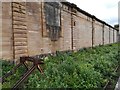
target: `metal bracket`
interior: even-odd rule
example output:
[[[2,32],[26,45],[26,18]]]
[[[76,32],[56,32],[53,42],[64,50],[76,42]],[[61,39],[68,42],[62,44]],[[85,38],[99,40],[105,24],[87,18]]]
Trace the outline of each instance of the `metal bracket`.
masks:
[[[44,64],[42,59],[40,59],[36,57],[32,57],[26,56],[28,57],[24,56],[26,57],[20,57],[20,63],[16,66],[9,72],[7,73],[1,78],[3,84],[4,81],[5,83],[5,78],[6,78],[15,73],[18,68],[22,65],[24,65],[27,70],[23,75],[16,83],[12,88],[14,90],[18,87],[19,87],[20,84],[24,82],[27,77],[37,68],[41,73],[42,74],[43,74],[43,70],[40,65],[40,64]],[[26,61],[33,62],[33,64],[31,68],[29,69],[26,63]]]

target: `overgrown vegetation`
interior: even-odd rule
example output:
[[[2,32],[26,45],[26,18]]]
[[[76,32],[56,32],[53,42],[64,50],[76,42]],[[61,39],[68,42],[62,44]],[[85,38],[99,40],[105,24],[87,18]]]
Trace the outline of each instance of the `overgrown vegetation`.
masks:
[[[64,53],[58,52],[57,51],[56,56],[49,56],[44,59],[44,63],[46,63],[42,66],[44,69],[44,75],[41,75],[39,71],[36,70],[33,74],[31,74],[26,82],[22,86],[22,88],[87,88],[85,89],[94,88],[103,88],[107,82],[109,79],[110,81],[110,76],[115,76],[116,74],[114,71],[118,65],[118,61],[117,57],[118,53],[118,48],[117,44],[111,44],[113,45],[108,45],[91,48],[86,49],[86,48],[80,50],[76,52],[68,52]],[[16,80],[18,80],[20,73],[23,72],[24,68],[22,66],[21,69],[17,71],[17,73],[6,80],[6,83],[3,83],[3,88],[10,87],[14,84]],[[5,62],[3,62],[3,74],[7,72],[8,70],[12,68],[12,66]],[[16,78],[18,79],[15,79]]]

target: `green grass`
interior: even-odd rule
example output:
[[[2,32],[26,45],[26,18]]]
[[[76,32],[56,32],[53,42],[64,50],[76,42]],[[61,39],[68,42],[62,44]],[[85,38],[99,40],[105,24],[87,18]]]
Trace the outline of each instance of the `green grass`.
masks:
[[[76,52],[69,52],[63,53],[59,52],[58,51],[56,56],[49,56],[44,59],[44,63],[46,63],[42,66],[44,69],[44,75],[41,75],[37,70],[32,74],[28,77],[27,81],[20,87],[25,88],[87,88],[85,89],[94,88],[103,88],[107,81],[110,80],[110,76],[115,76],[116,74],[114,71],[115,69],[118,65],[118,46],[117,44],[113,44],[111,45],[99,46],[92,48],[85,49],[87,48],[85,48],[80,50]],[[24,70],[23,66],[21,69],[16,72],[18,73],[14,75],[7,79],[6,83],[3,83],[3,88],[12,87],[15,82],[15,81],[19,79],[19,74]],[[4,64],[5,62],[3,64],[3,74],[7,72],[8,70],[12,68],[12,65],[6,64]],[[18,79],[15,79],[16,78]]]
[[[16,73],[9,77],[5,79],[5,81],[2,86],[2,88],[10,88],[15,84],[18,79],[19,81],[20,76],[24,73],[25,69],[22,65],[16,72]],[[2,64],[2,75],[4,75],[11,70],[12,70],[12,69],[15,65],[12,63],[8,61],[2,60],[0,60],[0,61]]]

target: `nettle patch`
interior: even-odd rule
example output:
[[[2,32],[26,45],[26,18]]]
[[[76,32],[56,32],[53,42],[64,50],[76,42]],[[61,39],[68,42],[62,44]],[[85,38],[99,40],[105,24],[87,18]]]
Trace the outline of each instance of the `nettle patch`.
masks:
[[[23,83],[25,84],[20,86],[23,88],[88,88],[86,89],[93,88],[103,88],[111,76],[115,76],[116,74],[114,71],[118,65],[117,55],[118,55],[117,51],[118,49],[117,44],[111,44],[113,45],[108,45],[96,47],[94,48],[82,49],[77,52],[69,52],[65,53],[57,52],[56,56],[49,56],[44,59],[44,63],[46,63],[43,65],[44,71],[44,75],[41,75],[37,70],[32,74],[29,76],[26,82]],[[9,86],[9,88],[12,84],[10,86],[8,82],[12,82],[12,80],[9,80],[5,83],[3,83],[3,88],[6,88],[4,87]],[[8,68],[12,68],[9,64],[6,66],[5,62],[3,64],[3,70],[7,71],[8,69],[5,70],[6,67]],[[18,73],[16,77],[19,75],[20,71],[18,71]],[[21,71],[23,69],[22,67]],[[11,76],[10,79],[12,78]],[[6,85],[7,83],[8,85]]]

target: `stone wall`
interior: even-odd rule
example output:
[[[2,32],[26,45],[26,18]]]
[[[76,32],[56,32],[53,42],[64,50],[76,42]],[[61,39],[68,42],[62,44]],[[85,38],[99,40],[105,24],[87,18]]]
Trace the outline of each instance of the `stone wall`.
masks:
[[[2,57],[2,2],[0,2],[0,57]]]
[[[110,28],[110,43],[113,43],[113,30],[115,29]]]
[[[12,3],[4,2],[2,5],[2,16],[0,19],[2,19],[2,27],[2,34],[0,34],[0,39],[2,43],[2,49],[0,52],[2,56],[0,58],[11,59],[19,59],[20,56],[31,56],[54,52],[58,51],[73,50],[77,50],[86,47],[92,47],[94,46],[106,44],[113,43],[117,42],[117,31],[113,28],[112,28],[108,25],[100,21],[94,17],[92,17],[88,14],[84,14],[86,13],[82,11],[80,11],[74,7],[62,3],[60,4],[61,8],[60,16],[61,22],[61,27],[60,36],[57,41],[52,41],[48,34],[49,32],[46,28],[46,22],[44,8],[44,3],[32,2],[27,2],[15,3],[17,2]]]
[[[109,44],[109,28],[110,27],[106,26],[104,28],[104,44]]]
[[[27,36],[27,28],[26,13],[26,3],[24,2],[18,2],[20,3],[16,2],[12,2],[11,5],[12,3],[12,28],[13,32],[12,30],[13,34],[13,42],[14,40],[13,47],[13,54],[14,54],[13,58],[16,59],[22,56],[24,56],[28,55],[28,50],[27,43],[28,43],[27,39],[28,41]]]
[[[11,3],[7,2],[3,2],[5,3],[2,3],[2,37],[0,37],[1,40],[2,38],[2,58],[9,59],[13,59],[13,40],[12,25],[12,8]]]
[[[94,35],[95,33],[94,38],[94,43],[95,47],[97,45],[102,45],[103,43],[103,24],[97,21],[96,20],[94,26],[95,24],[94,28],[95,27]]]

